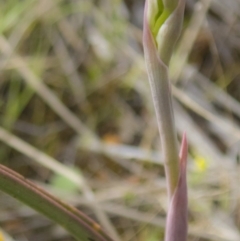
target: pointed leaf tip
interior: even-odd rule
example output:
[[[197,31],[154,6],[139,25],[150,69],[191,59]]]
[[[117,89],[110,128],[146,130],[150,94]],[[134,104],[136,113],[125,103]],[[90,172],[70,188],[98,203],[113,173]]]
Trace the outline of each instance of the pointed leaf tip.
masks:
[[[187,233],[188,225],[187,216],[188,210],[187,212],[188,207],[187,188],[186,172],[188,148],[187,137],[185,132],[183,135],[179,156],[180,162],[180,171],[178,184],[172,197],[168,213],[167,218],[166,226],[165,241],[187,241]]]
[[[185,133],[184,131],[181,144],[180,153],[179,151],[180,166],[184,165],[185,167],[187,162],[188,148],[188,143],[186,135],[186,131]]]

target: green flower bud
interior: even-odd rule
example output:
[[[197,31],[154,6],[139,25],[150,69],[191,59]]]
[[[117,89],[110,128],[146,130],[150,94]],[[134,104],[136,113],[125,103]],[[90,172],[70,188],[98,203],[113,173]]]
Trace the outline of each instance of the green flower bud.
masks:
[[[153,36],[157,49],[159,53],[160,57],[165,64],[168,65],[175,43],[179,36],[181,30],[184,10],[185,4],[185,0],[147,0],[146,5],[147,9],[146,16],[149,28]]]

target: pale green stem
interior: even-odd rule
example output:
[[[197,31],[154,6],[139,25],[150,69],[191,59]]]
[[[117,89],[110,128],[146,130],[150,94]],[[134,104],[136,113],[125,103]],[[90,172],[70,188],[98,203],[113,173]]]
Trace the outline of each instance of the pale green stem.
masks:
[[[167,182],[169,199],[171,199],[177,185],[179,177],[179,161],[178,152],[177,135],[175,127],[172,103],[171,89],[168,74],[168,67],[175,43],[180,33],[182,22],[185,3],[185,0],[147,0],[146,2],[144,18],[144,27],[143,42],[145,58],[150,84],[160,135],[163,153],[165,161],[165,170]],[[156,6],[158,7],[158,11],[156,11]]]
[[[169,200],[173,194],[178,182],[179,172],[179,167],[178,148],[176,131],[175,126],[173,113],[171,92],[168,79],[168,69],[163,63],[160,65],[156,55],[153,56],[152,54],[145,50],[145,58],[148,71],[149,78],[150,84],[157,120],[161,141],[163,155],[165,160],[164,159],[165,170],[168,188],[167,187],[168,192]],[[149,56],[148,54],[152,55],[150,58],[156,58],[156,61],[148,61]]]

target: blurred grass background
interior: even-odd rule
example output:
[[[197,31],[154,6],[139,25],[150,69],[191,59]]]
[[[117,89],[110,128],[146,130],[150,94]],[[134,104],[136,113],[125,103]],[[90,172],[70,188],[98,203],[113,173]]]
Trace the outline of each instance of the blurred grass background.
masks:
[[[155,241],[163,239],[165,218],[167,205],[164,174],[158,132],[144,63],[142,47],[142,21],[144,0],[21,0],[0,0],[0,123],[0,162],[8,166],[62,199],[78,207],[103,225],[116,240],[134,241],[144,240]],[[183,31],[171,63],[170,73],[173,87],[175,118],[179,139],[186,130],[190,145],[188,181],[189,185],[189,241],[234,241],[240,240],[240,102],[240,2],[236,0],[188,0]],[[24,205],[2,193],[0,193],[0,224],[4,240],[64,241],[73,240],[64,230]]]

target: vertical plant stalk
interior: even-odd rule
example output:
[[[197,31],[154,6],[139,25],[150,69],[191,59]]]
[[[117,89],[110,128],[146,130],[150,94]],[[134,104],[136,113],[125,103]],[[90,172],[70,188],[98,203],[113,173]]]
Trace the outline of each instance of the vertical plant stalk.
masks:
[[[168,67],[175,43],[180,34],[185,6],[185,0],[146,0],[144,15],[144,20],[143,43],[146,64],[157,120],[163,152],[168,194],[170,204],[167,219],[165,235],[165,241],[187,241],[187,208],[188,204],[187,195],[186,168],[187,158],[187,142],[185,133],[184,132],[179,157],[178,153],[177,135],[175,127],[170,84],[168,76]]]
[[[144,17],[143,43],[145,59],[153,100],[160,135],[165,167],[165,173],[167,181],[167,186],[169,201],[173,195],[179,179],[179,163],[177,137],[174,120],[171,92],[168,74],[168,66],[172,53],[174,45],[180,33],[185,5],[185,0],[146,0],[145,6]]]

